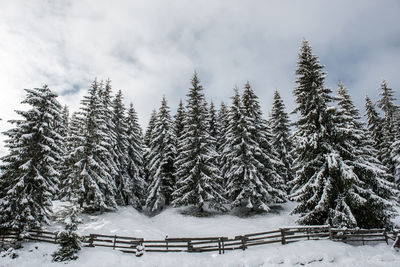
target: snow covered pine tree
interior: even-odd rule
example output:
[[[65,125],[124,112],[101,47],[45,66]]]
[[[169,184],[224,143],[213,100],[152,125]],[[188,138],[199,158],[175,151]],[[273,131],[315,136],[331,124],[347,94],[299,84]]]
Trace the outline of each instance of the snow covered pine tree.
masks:
[[[153,214],[162,210],[165,206],[170,204],[172,200],[171,195],[174,190],[175,182],[174,172],[175,172],[174,162],[176,154],[175,137],[175,133],[172,120],[166,98],[163,97],[160,108],[154,123],[154,129],[152,133],[148,159],[149,173],[151,181],[149,185],[146,203],[146,207],[149,212]]]
[[[81,243],[79,235],[76,232],[78,223],[82,222],[81,221],[78,214],[82,213],[78,203],[78,198],[73,195],[70,197],[71,205],[67,207],[67,212],[66,217],[64,220],[65,230],[58,233],[57,237],[59,241],[60,245],[60,249],[52,254],[53,260],[54,261],[58,262],[74,260],[78,259],[77,252],[81,249],[80,245]]]
[[[244,113],[246,120],[249,125],[249,132],[255,142],[260,149],[255,155],[256,159],[261,163],[258,167],[264,178],[266,183],[271,187],[268,190],[273,197],[275,203],[281,203],[286,201],[286,186],[284,182],[284,179],[279,171],[283,169],[284,166],[277,153],[271,143],[272,141],[272,132],[267,122],[263,117],[258,98],[255,94],[248,81],[246,82],[243,94],[242,95],[242,101]]]
[[[177,183],[177,188],[172,195],[174,200],[172,204],[176,206],[191,205],[195,205],[200,212],[207,208],[221,210],[225,210],[223,203],[226,201],[223,195],[223,191],[220,185],[221,175],[220,171],[215,162],[218,155],[215,149],[213,140],[209,132],[209,121],[207,111],[205,98],[202,87],[196,73],[195,73],[192,79],[192,85],[187,96],[187,103],[184,125],[184,133],[178,141],[178,156],[175,162]]]
[[[290,123],[288,115],[285,110],[285,106],[277,90],[274,94],[274,100],[269,122],[271,128],[272,136],[272,144],[274,148],[278,154],[278,157],[283,164],[282,168],[279,172],[283,178],[285,184],[293,180],[294,176],[294,173],[292,169],[293,159],[292,153],[293,147],[293,143],[291,139],[290,128]],[[289,188],[288,186],[287,190],[290,191]]]
[[[265,177],[264,172],[260,170],[267,167],[256,157],[263,153],[259,144],[254,138],[251,132],[255,127],[253,119],[246,116],[246,112],[243,106],[237,89],[235,89],[232,105],[228,113],[230,123],[227,130],[226,137],[226,142],[223,146],[222,159],[225,164],[223,170],[227,184],[227,194],[231,202],[232,207],[240,207],[245,208],[251,211],[269,211],[271,204],[284,201],[280,196],[285,194],[274,187],[274,184],[268,183],[269,177]]]
[[[384,113],[384,118],[382,122],[383,126],[382,128],[383,132],[383,141],[380,146],[381,150],[382,162],[388,169],[393,176],[395,173],[395,163],[391,155],[392,145],[395,141],[396,118],[398,107],[394,103],[395,99],[393,89],[389,88],[385,80],[383,80],[380,87],[381,91],[380,94],[380,98],[377,102],[378,106]]]
[[[74,166],[68,176],[67,180],[72,182],[70,186],[77,195],[79,206],[92,210],[104,211],[109,210],[115,210],[117,206],[115,198],[116,192],[114,177],[110,174],[114,172],[109,168],[112,164],[108,161],[112,159],[111,148],[111,141],[107,131],[107,126],[104,115],[104,107],[99,96],[100,84],[95,80],[92,84],[89,90],[89,95],[84,97],[81,103],[81,111],[77,118],[82,129],[76,133],[75,140],[75,149],[69,153]]]
[[[144,151],[144,147],[142,130],[138,122],[137,114],[134,108],[132,102],[128,111],[127,120],[127,124],[128,128],[127,130],[128,144],[127,153],[128,159],[127,172],[130,177],[132,184],[130,199],[130,205],[139,210],[141,210],[145,200],[145,191],[147,187],[147,184],[145,180],[144,161],[143,157]]]
[[[311,53],[311,48],[307,41],[303,41],[299,57],[298,68],[296,72],[298,85],[294,90],[298,107],[294,110],[300,112],[299,118],[296,124],[297,129],[294,135],[296,139],[296,158],[295,162],[296,176],[293,182],[294,188],[293,199],[300,202],[292,212],[301,214],[297,222],[310,225],[319,224],[329,224],[335,227],[352,227],[356,226],[381,227],[390,227],[390,202],[381,198],[377,199],[377,195],[371,192],[372,188],[381,182],[389,186],[388,182],[383,179],[377,179],[376,175],[383,176],[380,171],[374,172],[366,168],[362,169],[364,163],[354,162],[362,157],[365,161],[369,160],[368,155],[363,155],[364,151],[355,150],[354,144],[362,138],[356,133],[352,139],[352,133],[347,129],[354,126],[354,120],[350,119],[350,111],[346,114],[342,111],[327,105],[333,100],[330,89],[323,88],[325,75],[317,57]],[[375,214],[378,218],[372,219],[364,213],[368,208],[369,212],[375,208],[380,208]],[[370,165],[378,166],[376,162],[366,162]],[[377,187],[383,188],[381,184]],[[363,173],[367,170],[368,174]]]
[[[63,139],[58,131],[61,123],[61,106],[57,100],[57,96],[46,85],[41,88],[25,89],[27,93],[26,98],[22,103],[30,105],[32,109],[17,112],[24,119],[9,121],[17,126],[4,134],[10,138],[6,141],[6,145],[9,149],[9,154],[2,158],[2,173],[0,179],[0,227],[17,229],[23,231],[40,227],[42,223],[47,223],[51,204],[51,200],[55,193],[57,188],[59,173],[58,169],[63,155]]]

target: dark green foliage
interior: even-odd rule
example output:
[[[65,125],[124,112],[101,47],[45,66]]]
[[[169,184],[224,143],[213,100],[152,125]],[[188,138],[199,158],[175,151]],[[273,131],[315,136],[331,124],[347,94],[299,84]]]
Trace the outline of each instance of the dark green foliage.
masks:
[[[59,262],[75,260],[79,257],[76,255],[81,248],[81,243],[79,235],[76,232],[78,223],[82,222],[78,217],[81,211],[78,206],[76,202],[76,198],[72,197],[73,201],[72,202],[72,206],[68,207],[67,216],[64,222],[65,226],[65,230],[58,233],[57,237],[60,244],[60,248],[52,254],[53,261]]]
[[[127,171],[132,183],[131,193],[130,198],[130,205],[139,210],[141,209],[144,204],[145,196],[145,192],[147,185],[145,180],[144,161],[143,156],[145,147],[144,149],[142,130],[138,122],[137,114],[132,103],[128,111],[127,120],[127,125],[128,127],[127,131],[128,145],[127,152],[128,160]]]
[[[292,169],[293,159],[292,152],[293,154],[293,143],[290,136],[290,123],[288,115],[285,110],[285,106],[277,90],[274,94],[274,100],[269,122],[271,128],[272,136],[272,144],[278,155],[278,157],[283,164],[283,165],[279,172],[283,178],[285,184],[293,180],[294,176],[294,173]]]
[[[384,112],[384,118],[382,122],[383,141],[380,145],[380,149],[381,159],[382,163],[388,168],[389,172],[393,175],[395,174],[395,163],[391,155],[392,148],[391,147],[395,141],[396,131],[396,118],[398,107],[394,103],[395,99],[393,89],[389,88],[385,80],[383,80],[380,87],[381,90],[380,95],[381,96],[377,103],[379,108]]]
[[[328,105],[333,99],[330,95],[330,90],[324,88],[324,74],[317,57],[312,54],[310,45],[305,41],[302,46],[299,57],[297,73],[297,86],[294,91],[298,105],[296,109],[301,113],[296,124],[297,128],[294,135],[296,139],[296,158],[295,163],[296,177],[293,183],[293,199],[300,202],[293,212],[300,214],[299,223],[308,225],[321,224],[329,224],[335,227],[390,227],[392,186],[385,178],[387,174],[378,161],[376,161],[368,150],[372,144],[358,122],[358,111],[354,108],[344,87],[340,85],[338,98],[340,109]]]
[[[265,177],[262,169],[267,168],[263,163],[259,161],[257,156],[263,153],[259,144],[251,133],[255,126],[254,122],[251,117],[246,116],[246,111],[242,104],[236,88],[231,108],[228,113],[229,124],[226,135],[226,142],[223,146],[222,159],[224,161],[223,172],[227,181],[226,190],[227,188],[227,195],[231,202],[232,207],[239,207],[254,211],[270,211],[270,204],[285,201],[285,193],[278,188],[275,188],[275,184],[270,182],[275,177]]]
[[[176,154],[175,137],[175,133],[169,108],[165,97],[163,97],[160,108],[154,123],[154,129],[152,133],[148,159],[148,167],[151,181],[149,185],[146,203],[147,209],[152,213],[158,212],[171,203],[172,199],[172,192],[174,191],[175,183],[175,178],[174,174],[175,170],[174,162]]]
[[[115,97],[112,103],[112,119],[113,131],[114,135],[113,137],[114,141],[113,150],[113,160],[116,166],[116,174],[114,177],[115,183],[117,190],[116,200],[119,205],[127,205],[133,202],[131,200],[132,194],[132,186],[133,188],[132,180],[127,171],[128,161],[128,155],[127,151],[128,147],[128,138],[127,134],[128,128],[127,122],[125,116],[125,108],[122,102],[123,100],[122,92],[120,90]]]
[[[249,133],[252,140],[254,140],[260,150],[255,153],[255,158],[261,163],[257,167],[265,182],[271,186],[270,190],[266,188],[274,197],[274,202],[286,202],[286,186],[283,181],[283,178],[279,172],[284,166],[277,153],[271,143],[272,139],[272,132],[267,122],[263,117],[258,98],[255,94],[250,85],[249,82],[246,82],[242,97],[243,113],[249,128]]]
[[[178,156],[175,162],[176,169],[177,187],[173,194],[174,199],[173,203],[175,206],[192,205],[197,206],[199,210],[203,210],[207,206],[213,209],[224,209],[223,203],[225,202],[222,191],[220,170],[216,164],[216,160],[219,156],[215,149],[213,137],[209,133],[209,121],[203,89],[195,73],[192,80],[192,85],[187,96],[187,104],[184,125],[184,133],[178,141]]]
[[[68,176],[67,180],[71,182],[70,186],[77,195],[79,205],[89,209],[103,211],[116,209],[117,205],[115,198],[116,190],[115,182],[113,176],[116,172],[115,165],[112,161],[113,150],[111,149],[112,141],[108,132],[108,125],[105,121],[106,119],[104,105],[100,97],[101,88],[99,83],[95,80],[92,84],[89,90],[89,95],[84,97],[81,103],[81,111],[77,119],[81,128],[74,137],[75,149],[70,152],[70,156],[73,163],[74,168],[71,168],[71,172]]]
[[[184,128],[184,124],[185,110],[183,105],[182,100],[180,100],[177,112],[174,117],[174,125],[176,140],[178,140],[181,136],[183,133]]]
[[[16,127],[4,133],[10,138],[6,141],[6,146],[9,150],[9,154],[2,158],[2,173],[0,179],[0,227],[13,228],[23,231],[28,229],[40,227],[42,223],[47,223],[52,199],[57,190],[59,179],[59,167],[63,154],[63,139],[59,131],[61,124],[61,106],[56,99],[57,95],[51,92],[46,84],[43,88],[26,89],[27,95],[22,103],[30,105],[29,111],[16,111],[24,119],[11,121]]]
[[[151,114],[147,129],[144,138],[144,144],[148,147],[150,146],[151,140],[151,136],[154,128],[154,124],[156,119],[157,114],[156,110],[153,110]]]

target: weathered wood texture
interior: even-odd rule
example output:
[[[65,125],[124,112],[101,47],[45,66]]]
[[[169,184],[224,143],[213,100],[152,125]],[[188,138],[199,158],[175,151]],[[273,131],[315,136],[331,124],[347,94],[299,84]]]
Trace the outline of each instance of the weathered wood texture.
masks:
[[[182,238],[173,238],[167,237],[162,240],[145,240],[142,238],[114,235],[92,234],[82,237],[82,241],[85,246],[92,247],[108,247],[128,253],[136,253],[137,246],[144,246],[146,252],[201,252],[218,251],[220,255],[226,251],[239,249],[244,250],[251,246],[255,246],[276,243],[286,244],[303,240],[330,240],[340,242],[364,244],[371,242],[384,242],[389,243],[389,240],[397,240],[397,232],[390,233],[383,229],[336,229],[329,226],[298,226],[296,227],[288,227],[270,231],[240,235],[233,238],[223,237],[204,237]],[[32,230],[22,235],[15,230],[5,229],[0,229],[0,241],[7,242],[14,240],[38,241],[43,242],[58,243],[57,236],[57,232],[53,232],[37,230]]]

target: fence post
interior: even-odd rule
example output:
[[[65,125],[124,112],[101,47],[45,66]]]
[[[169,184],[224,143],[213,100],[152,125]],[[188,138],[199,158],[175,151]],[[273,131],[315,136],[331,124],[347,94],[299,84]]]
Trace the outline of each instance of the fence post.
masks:
[[[191,240],[188,240],[187,242],[188,252],[192,252],[192,247],[193,249],[191,242]]]
[[[330,225],[329,228],[329,239],[332,240],[333,240],[333,233]]]
[[[219,254],[221,254],[221,236],[218,240],[218,246]]]
[[[58,232],[55,233],[54,241],[57,245],[57,240]]]
[[[282,245],[285,245],[286,244],[285,235],[285,230],[286,229],[282,228],[280,229],[281,233],[281,237],[282,235],[281,240]]]
[[[225,253],[224,242],[224,238],[222,238],[222,249],[223,255]]]
[[[241,236],[242,248],[244,251],[247,247],[246,246],[246,237],[245,236]]]
[[[116,240],[116,235],[114,235],[113,244],[113,250],[115,250]]]
[[[94,234],[90,234],[89,239],[89,247],[94,247]]]
[[[167,237],[168,239],[168,234],[165,238],[166,246],[166,248],[167,252],[169,248],[168,245],[168,241]]]
[[[389,244],[388,241],[388,237],[386,229],[385,229],[383,233],[385,240],[386,243]]]

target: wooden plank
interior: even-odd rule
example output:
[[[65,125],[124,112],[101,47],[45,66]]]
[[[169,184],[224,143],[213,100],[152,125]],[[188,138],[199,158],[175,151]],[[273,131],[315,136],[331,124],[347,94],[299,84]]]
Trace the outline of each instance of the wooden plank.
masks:
[[[46,234],[55,235],[58,233],[53,232],[38,230],[29,230],[28,233],[32,232],[37,233]]]
[[[162,240],[144,240],[141,242],[146,243],[163,243],[170,242],[181,243],[185,243],[186,245],[187,240],[185,241],[178,241]]]
[[[275,233],[280,233],[280,230],[274,230],[272,231],[262,232],[249,234],[243,235],[247,237],[253,236],[262,235],[263,235]]]
[[[265,241],[249,242],[248,241],[247,246],[253,246],[265,244],[278,243],[282,242],[280,241],[282,240],[267,240],[269,241]]]
[[[243,243],[240,241],[236,241],[238,242],[234,242],[228,243],[230,242],[225,242],[225,246],[229,246],[240,245]]]
[[[93,242],[102,242],[113,243],[113,240],[105,239],[101,239],[93,238]]]
[[[217,243],[220,241],[218,240],[210,240],[206,241],[202,241],[192,242],[191,241],[192,245],[203,244],[213,243]]]
[[[26,238],[33,241],[35,241],[44,242],[56,244],[54,241],[55,240],[50,240],[37,238],[33,239],[34,238]]]
[[[218,244],[214,245],[204,246],[201,246],[193,247],[193,250],[201,249],[214,248],[218,249]]]
[[[136,250],[119,250],[125,253],[136,253]]]
[[[280,238],[281,236],[281,234],[278,235],[266,236],[255,238],[248,238],[248,240],[256,240],[265,239]]]
[[[50,241],[54,241],[54,238],[50,238],[39,236],[25,236],[24,239],[38,239]]]
[[[371,237],[384,237],[384,235],[382,234],[349,234],[347,235],[336,236],[342,238],[353,237],[362,237],[366,238]]]
[[[205,248],[203,249],[204,248],[200,249],[194,252],[208,252],[215,251],[219,251],[219,248]]]
[[[144,246],[147,248],[150,247],[154,247],[154,248],[158,247],[162,248],[163,247],[167,248],[167,245],[158,244],[156,245],[148,245]],[[183,245],[173,245],[169,244],[168,247],[176,248],[183,247],[181,248],[186,248],[187,246],[187,244]]]
[[[96,234],[90,234],[95,237],[95,236],[100,237],[113,238],[115,237],[119,239],[127,239],[138,240],[142,240],[143,238],[130,237],[124,236],[112,235]]]
[[[320,234],[312,234],[306,235],[308,234],[303,235],[299,235],[285,236],[285,239],[294,239],[299,238],[316,237],[329,237],[329,233],[322,234],[322,233]]]
[[[331,230],[334,232],[357,232],[362,233],[360,232],[365,233],[382,233],[386,230],[382,229],[336,229],[332,228]]]
[[[93,244],[94,247],[98,247],[99,246],[104,247],[108,247],[112,248],[113,247],[112,243],[111,245],[107,244]]]
[[[181,241],[185,242],[195,240],[200,240],[198,241],[205,240],[217,240],[220,238],[218,237],[196,237],[194,238],[166,238],[164,239],[169,241],[167,242],[176,241]]]
[[[116,243],[127,244],[139,244],[143,242],[140,240],[130,240],[132,241],[118,240],[117,238]]]
[[[149,252],[188,252],[187,250],[183,250],[171,249],[167,250],[153,249],[147,249],[144,251]]]

